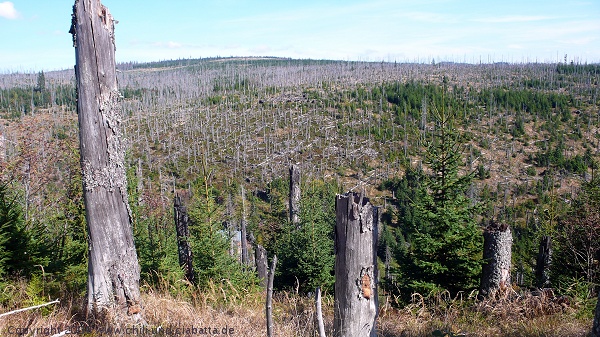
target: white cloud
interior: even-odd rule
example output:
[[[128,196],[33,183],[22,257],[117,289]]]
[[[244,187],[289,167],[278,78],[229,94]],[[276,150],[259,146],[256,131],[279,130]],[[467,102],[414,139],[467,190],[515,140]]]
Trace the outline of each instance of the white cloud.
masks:
[[[8,1],[4,2],[0,2],[0,17],[3,17],[9,19],[16,19],[19,17],[19,13],[16,10],[13,3]]]
[[[166,42],[155,42],[151,44],[155,47],[171,49],[178,49],[183,47],[185,46],[181,43],[173,41],[170,41]],[[137,43],[132,43],[135,44]]]
[[[171,49],[175,49],[183,47],[183,45],[181,43],[172,41],[170,41],[167,43],[167,47]]]
[[[472,20],[475,22],[492,23],[506,23],[527,22],[532,22],[548,20],[553,18],[546,16],[532,16],[516,15],[511,16],[491,17],[487,18],[477,19]]]

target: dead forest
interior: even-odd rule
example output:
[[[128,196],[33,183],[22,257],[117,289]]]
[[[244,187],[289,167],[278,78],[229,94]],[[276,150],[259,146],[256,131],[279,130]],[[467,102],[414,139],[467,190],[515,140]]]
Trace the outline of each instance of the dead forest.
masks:
[[[142,295],[149,325],[211,321],[234,327],[237,335],[265,334],[249,325],[264,326],[264,289],[269,260],[278,255],[273,298],[275,336],[312,336],[318,334],[312,300],[316,287],[322,289],[326,334],[332,335],[334,310],[336,197],[347,192],[364,193],[379,210],[379,230],[375,271],[368,271],[368,281],[378,274],[377,336],[584,336],[591,328],[597,293],[600,245],[598,175],[600,152],[599,65],[569,62],[512,64],[408,63],[301,60],[266,57],[232,57],[117,64],[117,78],[123,135],[129,206],[142,276]],[[0,74],[0,218],[4,223],[0,237],[1,312],[59,298],[70,306],[19,316],[18,320],[57,325],[69,316],[81,322],[87,270],[87,236],[80,161],[74,71]],[[440,238],[424,228],[438,220],[420,210],[437,208],[436,158],[446,142],[450,143],[452,189],[451,223],[470,223],[455,231],[472,231],[461,240],[473,243],[465,249],[465,260],[448,262],[451,270],[433,274],[417,256],[429,254],[419,243]],[[484,236],[513,255],[500,263],[506,271],[483,271],[499,279],[505,295],[489,296],[489,284],[480,280],[484,262],[497,257],[484,251]],[[437,260],[462,248],[457,242],[446,242],[442,252],[431,253]],[[189,220],[189,232],[181,231],[177,223]],[[183,311],[164,312],[179,302]],[[296,169],[298,187],[288,182]],[[184,267],[181,256],[194,256]],[[0,330],[10,326],[0,318]]]

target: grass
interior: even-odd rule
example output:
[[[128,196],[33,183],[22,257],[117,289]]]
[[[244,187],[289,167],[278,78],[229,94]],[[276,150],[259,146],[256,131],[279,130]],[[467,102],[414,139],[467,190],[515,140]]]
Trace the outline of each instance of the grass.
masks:
[[[425,296],[415,294],[410,304],[400,307],[395,305],[392,297],[380,297],[380,307],[377,328],[377,336],[402,337],[441,336],[501,336],[520,337],[587,336],[592,324],[592,306],[576,299],[556,296],[551,291],[519,293],[512,291],[481,301],[475,300],[474,294],[451,297],[447,292]],[[174,295],[165,288],[166,283],[157,287],[143,286],[144,315],[147,326],[123,326],[131,336],[164,336],[177,335],[186,336],[201,335],[214,334],[215,330],[236,336],[265,336],[266,326],[263,292],[258,290],[244,291],[237,290],[226,282],[201,291],[190,286],[187,291]],[[69,299],[63,299],[59,305],[23,312],[0,318],[0,335],[5,336],[51,336],[68,328],[83,331],[78,336],[94,337],[104,335],[117,335],[116,327],[102,321],[92,322],[86,321],[83,311],[84,298],[76,297]],[[312,298],[287,292],[278,292],[274,297],[275,336],[289,336],[302,337],[317,336],[314,302]],[[40,297],[33,301],[27,293],[27,284],[23,280],[2,288],[3,293],[10,292],[12,297],[7,306],[0,306],[0,312],[5,312],[43,301]],[[323,311],[327,336],[333,336],[333,297],[328,295],[323,297]]]

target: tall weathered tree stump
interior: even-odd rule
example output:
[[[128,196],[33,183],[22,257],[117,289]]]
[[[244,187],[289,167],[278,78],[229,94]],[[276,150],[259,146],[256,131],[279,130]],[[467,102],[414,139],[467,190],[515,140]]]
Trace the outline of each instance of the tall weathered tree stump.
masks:
[[[265,248],[262,245],[258,244],[255,247],[255,253],[256,271],[262,287],[266,288],[267,286],[268,269],[267,252]]]
[[[193,284],[195,283],[195,276],[193,266],[193,256],[191,247],[189,241],[189,219],[186,208],[182,203],[181,199],[177,194],[174,198],[174,218],[176,227],[178,251],[179,264],[184,271],[186,279]]]
[[[272,337],[274,330],[273,318],[272,314],[273,310],[272,302],[274,277],[277,263],[277,256],[274,254],[271,267],[268,272],[268,276],[266,302],[266,312],[267,334],[268,337]]]
[[[544,288],[549,286],[550,284],[549,270],[551,262],[552,249],[551,244],[551,236],[543,236],[540,242],[539,247],[536,264],[535,275],[536,273],[536,284],[538,288]]]
[[[336,196],[335,259],[335,277],[334,337],[355,337],[376,336],[375,326],[378,308],[377,287],[378,274],[377,267],[378,209],[370,204],[369,199],[360,194],[350,193]]]
[[[592,336],[595,337],[600,337],[600,291],[598,294],[597,304],[596,305],[594,318],[592,328]]]
[[[249,263],[248,249],[247,232],[247,226],[245,207],[245,190],[243,186],[241,187],[242,209],[242,218],[240,222],[240,233],[241,255],[241,261],[244,266],[247,266]]]
[[[325,329],[322,312],[321,297],[321,291],[320,287],[317,287],[315,291],[315,312],[317,323],[318,330],[319,334],[319,337],[326,337],[325,333]]]
[[[503,290],[510,287],[510,279],[512,239],[512,234],[509,226],[505,223],[491,222],[484,232],[484,247],[483,256],[484,264],[482,269],[482,273],[479,296],[480,298],[484,298],[494,294],[499,290]]]
[[[293,164],[289,167],[290,178],[289,206],[290,216],[290,222],[295,225],[299,227],[300,219],[299,215],[300,211],[300,200],[301,196],[300,183],[300,170],[298,166]]]
[[[133,315],[138,319],[141,311],[141,301],[139,288],[140,270],[133,238],[132,223],[127,194],[127,183],[125,171],[125,147],[121,130],[122,117],[119,91],[117,86],[115,62],[114,21],[108,9],[101,4],[100,0],[76,0],[73,9],[71,32],[73,36],[76,58],[77,106],[79,129],[81,163],[83,175],[84,198],[89,239],[88,280],[88,313],[94,315],[109,310],[118,316]]]

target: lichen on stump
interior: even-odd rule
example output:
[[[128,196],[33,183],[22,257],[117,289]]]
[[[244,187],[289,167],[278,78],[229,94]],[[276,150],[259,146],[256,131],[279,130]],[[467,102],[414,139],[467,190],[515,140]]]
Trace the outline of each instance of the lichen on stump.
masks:
[[[128,204],[125,165],[125,145],[121,131],[121,106],[116,77],[114,29],[114,20],[108,9],[98,0],[76,0],[74,4],[71,29],[76,57],[77,105],[80,145],[81,164],[83,176],[84,198],[89,239],[88,274],[88,313],[92,318],[107,317],[118,320],[143,321],[139,286],[140,270],[133,238],[131,213]]]

